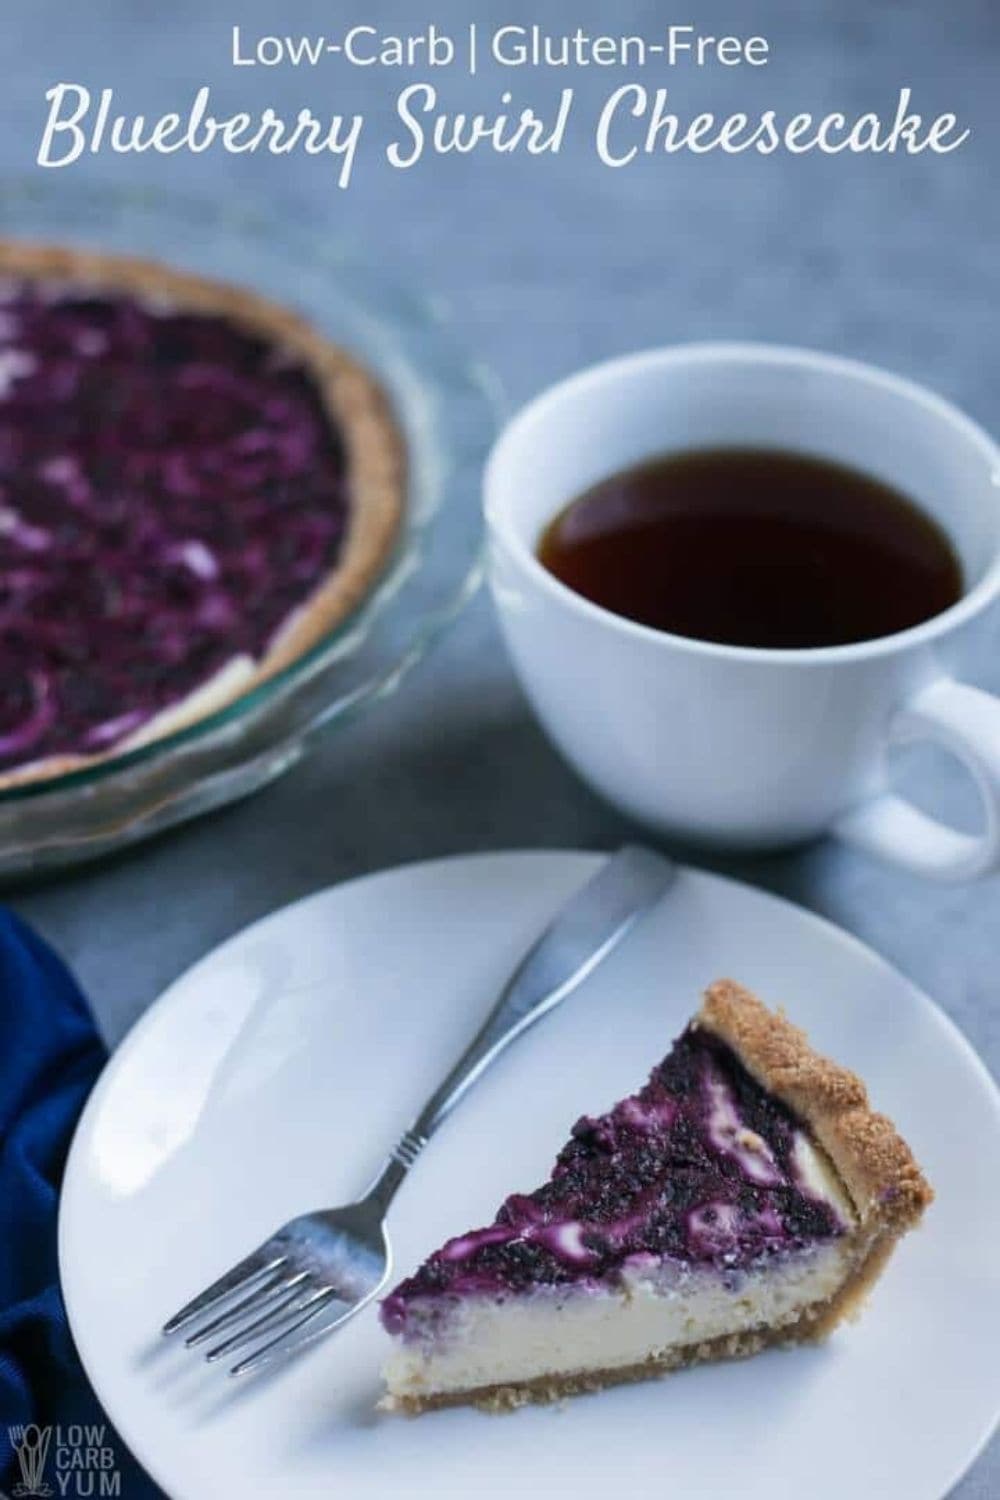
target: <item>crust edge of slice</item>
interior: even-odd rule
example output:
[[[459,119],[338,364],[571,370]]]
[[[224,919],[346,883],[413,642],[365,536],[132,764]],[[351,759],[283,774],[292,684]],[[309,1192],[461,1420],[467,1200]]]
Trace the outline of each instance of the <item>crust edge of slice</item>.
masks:
[[[807,1125],[833,1165],[852,1198],[863,1229],[899,1234],[916,1225],[934,1195],[910,1148],[890,1119],[872,1108],[865,1085],[855,1073],[816,1052],[804,1032],[779,1011],[773,1011],[746,988],[726,978],[709,986],[695,1023],[718,1037],[734,1051],[757,1082],[789,1107]]]

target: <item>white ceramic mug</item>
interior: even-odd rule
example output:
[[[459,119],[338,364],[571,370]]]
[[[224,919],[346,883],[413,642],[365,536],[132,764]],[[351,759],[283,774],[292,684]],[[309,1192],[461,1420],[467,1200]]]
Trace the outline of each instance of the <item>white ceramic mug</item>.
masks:
[[[722,848],[779,848],[827,831],[924,874],[961,879],[978,876],[1000,864],[1000,700],[951,676],[965,630],[1000,594],[1000,450],[985,432],[948,403],[907,381],[866,365],[818,353],[763,345],[707,344],[654,350],[596,366],[548,390],[517,416],[495,445],[484,477],[491,585],[512,659],[545,727],[561,751],[591,785],[628,814],[667,834]],[[893,484],[939,520],[955,544],[966,580],[962,599],[919,627],[857,645],[789,651],[732,647],[674,636],[618,617],[571,591],[540,565],[535,552],[543,527],[563,506],[604,476],[663,452],[729,445],[795,449],[849,464]],[[979,787],[986,819],[981,834],[964,834],[932,818],[888,790],[886,763],[890,743],[921,738],[937,741],[964,762]]]

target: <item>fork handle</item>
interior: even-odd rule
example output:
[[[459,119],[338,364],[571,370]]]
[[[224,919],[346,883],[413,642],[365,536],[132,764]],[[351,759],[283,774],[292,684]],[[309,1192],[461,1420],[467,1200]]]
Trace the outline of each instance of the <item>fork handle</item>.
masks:
[[[567,904],[513,972],[484,1023],[410,1127],[398,1141],[368,1194],[385,1209],[429,1138],[493,1061],[534,1023],[561,1003],[623,938],[640,916],[660,897],[674,879],[676,868],[670,860],[640,846],[626,846],[603,866]]]
[[[389,1155],[377,1178],[365,1195],[365,1199],[376,1204],[383,1215],[407,1173],[427,1143],[428,1136],[419,1134],[414,1126],[405,1131]]]

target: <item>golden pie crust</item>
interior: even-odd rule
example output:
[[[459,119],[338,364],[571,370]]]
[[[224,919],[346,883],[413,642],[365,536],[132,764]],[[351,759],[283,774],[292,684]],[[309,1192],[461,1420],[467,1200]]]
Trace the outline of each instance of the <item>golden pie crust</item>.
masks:
[[[151,260],[62,246],[0,240],[0,277],[133,296],[149,304],[221,316],[299,359],[311,374],[327,412],[345,446],[350,484],[350,503],[344,547],[333,571],[287,620],[269,650],[235,688],[224,681],[224,674],[165,710],[129,740],[100,755],[56,755],[0,773],[0,788],[46,779],[116,758],[139,744],[163,737],[219,710],[295,661],[317,644],[363,600],[382,571],[399,529],[405,501],[406,447],[402,429],[380,384],[358,360],[328,339],[299,314],[248,289],[198,276]]]
[[[719,980],[708,989],[697,1022],[727,1044],[757,1081],[809,1125],[814,1138],[828,1156],[854,1203],[862,1230],[896,1238],[915,1225],[934,1196],[908,1146],[889,1119],[871,1108],[865,1085],[857,1075],[815,1052],[804,1033],[783,1015],[769,1010],[756,996],[731,980]]]
[[[383,1405],[412,1415],[441,1407],[472,1404],[489,1411],[506,1411],[526,1404],[549,1402],[619,1384],[635,1382],[704,1362],[749,1357],[768,1347],[822,1341],[841,1321],[855,1317],[902,1235],[915,1226],[934,1195],[908,1147],[889,1119],[871,1108],[865,1086],[855,1074],[815,1052],[802,1031],[739,984],[722,979],[708,988],[695,1023],[719,1037],[737,1056],[752,1076],[809,1126],[815,1142],[825,1152],[851,1198],[859,1222],[852,1234],[855,1249],[849,1274],[829,1300],[807,1309],[794,1323],[710,1339],[635,1364],[427,1396],[391,1396]]]

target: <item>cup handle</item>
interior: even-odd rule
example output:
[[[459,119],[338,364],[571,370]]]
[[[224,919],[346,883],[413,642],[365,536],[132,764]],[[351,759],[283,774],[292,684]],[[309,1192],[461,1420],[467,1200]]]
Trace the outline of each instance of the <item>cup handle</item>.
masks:
[[[834,824],[834,832],[844,841],[896,863],[916,873],[944,880],[969,880],[984,875],[1000,865],[1000,699],[972,686],[944,678],[923,689],[907,706],[897,712],[888,729],[891,744],[925,739],[938,743],[964,763],[978,787],[985,814],[985,829],[978,835],[964,834],[929,816],[898,795],[884,793],[849,811]]]

